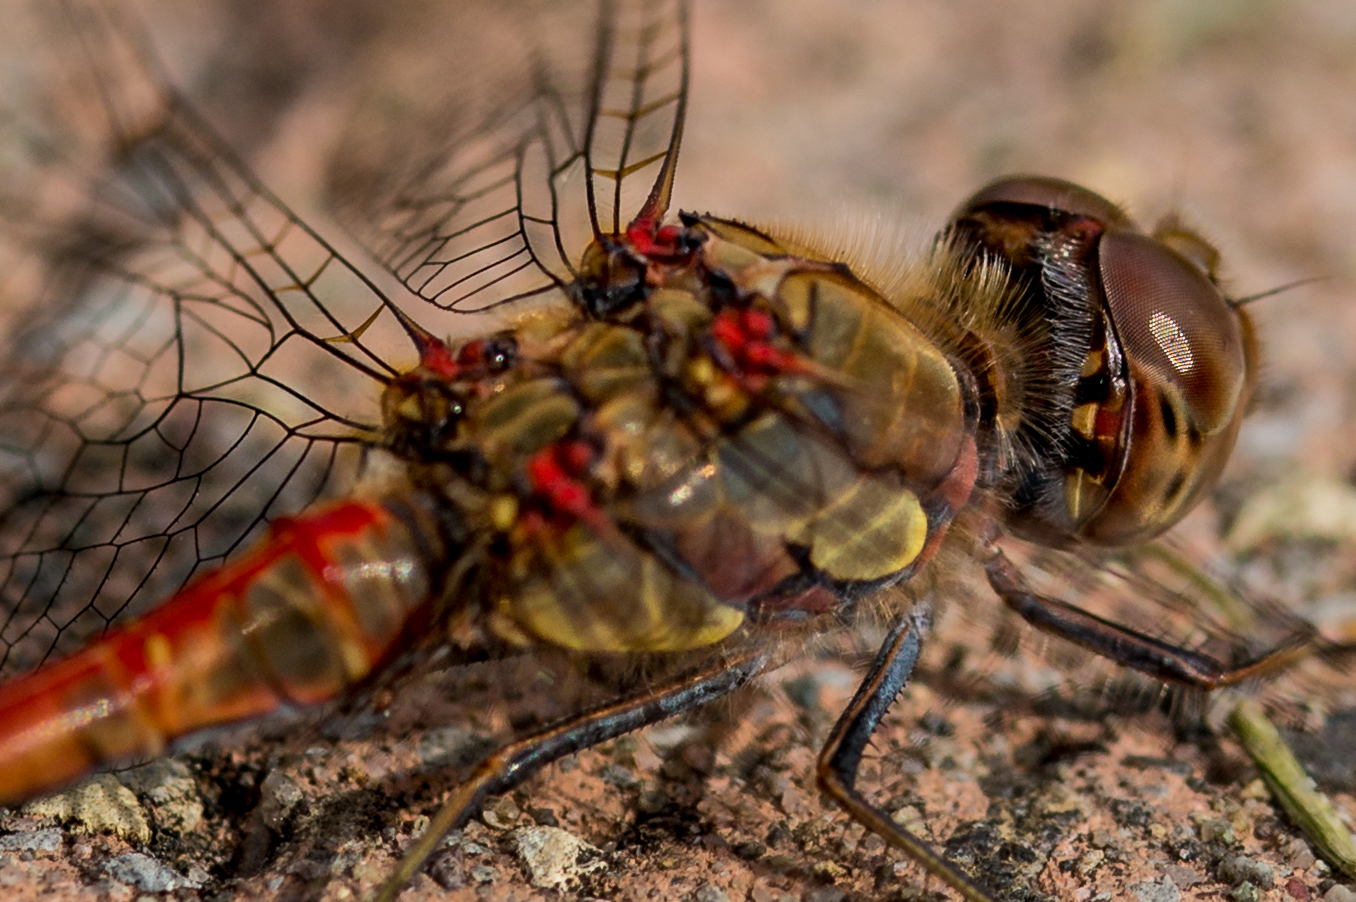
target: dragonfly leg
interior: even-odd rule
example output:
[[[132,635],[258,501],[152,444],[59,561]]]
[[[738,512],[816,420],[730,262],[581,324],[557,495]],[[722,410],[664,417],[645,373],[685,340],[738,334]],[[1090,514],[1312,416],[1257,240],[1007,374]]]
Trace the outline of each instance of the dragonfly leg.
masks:
[[[749,650],[721,660],[708,667],[563,720],[505,746],[482,761],[472,776],[460,786],[432,819],[426,831],[408,851],[393,874],[381,888],[372,902],[391,902],[437,848],[446,833],[470,817],[486,797],[516,785],[546,765],[565,756],[701,706],[744,685],[767,666],[772,658],[765,653]]]
[[[831,797],[858,822],[907,854],[926,870],[943,881],[970,902],[993,902],[993,897],[975,884],[954,865],[919,837],[897,824],[882,810],[862,796],[855,785],[863,753],[883,717],[911,675],[924,639],[930,627],[930,610],[923,604],[899,618],[888,634],[869,672],[837,722],[818,759],[817,778],[821,790]]]
[[[1313,635],[1301,635],[1251,660],[1235,665],[1229,665],[1209,656],[1180,647],[1090,613],[1059,599],[1034,593],[1016,567],[996,549],[986,565],[986,574],[992,588],[1005,604],[1036,628],[1071,641],[1126,667],[1164,682],[1205,689],[1232,685],[1285,666],[1312,652]]]

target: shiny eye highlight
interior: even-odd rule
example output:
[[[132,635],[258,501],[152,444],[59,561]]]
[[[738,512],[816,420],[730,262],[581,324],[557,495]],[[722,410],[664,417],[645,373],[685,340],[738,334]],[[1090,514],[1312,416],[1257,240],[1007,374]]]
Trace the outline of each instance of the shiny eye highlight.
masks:
[[[1169,384],[1180,391],[1196,426],[1204,434],[1215,434],[1234,416],[1246,380],[1247,362],[1238,316],[1219,290],[1196,265],[1156,239],[1133,232],[1109,231],[1102,239],[1098,254],[1105,299],[1130,361],[1152,369],[1158,382]]]

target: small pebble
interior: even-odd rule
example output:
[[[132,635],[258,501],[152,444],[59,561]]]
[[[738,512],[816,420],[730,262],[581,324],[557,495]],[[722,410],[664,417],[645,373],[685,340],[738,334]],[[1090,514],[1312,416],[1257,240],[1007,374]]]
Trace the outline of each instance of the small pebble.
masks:
[[[764,856],[767,852],[767,848],[765,844],[756,840],[750,839],[745,839],[735,843],[732,848],[736,856],[744,860],[751,861],[756,860]]]
[[[521,810],[510,796],[502,796],[497,798],[487,799],[482,808],[482,819],[487,826],[497,830],[506,830],[515,826],[521,815]]]
[[[204,809],[198,786],[189,768],[181,762],[173,759],[162,759],[118,774],[119,781],[139,797],[145,798],[152,807],[157,827],[183,834],[197,829],[202,823]]]
[[[812,875],[817,879],[827,881],[832,881],[840,879],[846,876],[847,872],[842,866],[832,861],[820,861],[813,865],[811,869]]]
[[[1158,880],[1148,881],[1130,885],[1128,889],[1139,902],[1178,902],[1181,898],[1181,892],[1171,880],[1164,878]]]
[[[541,807],[536,807],[528,806],[526,812],[538,826],[560,827],[559,821],[555,813],[552,809]]]
[[[1200,833],[1200,837],[1203,842],[1217,842],[1227,845],[1233,845],[1236,841],[1236,835],[1232,825],[1226,820],[1209,816],[1199,816],[1193,815],[1193,819],[1197,824]]]
[[[1203,882],[1205,878],[1201,873],[1191,868],[1180,865],[1169,865],[1164,870],[1165,875],[1180,889],[1185,889]]]
[[[696,889],[690,898],[695,902],[730,902],[730,897],[723,889],[711,884],[704,884]]]
[[[467,871],[461,854],[454,850],[444,850],[433,859],[428,868],[429,876],[444,890],[462,889],[466,884]]]
[[[498,877],[498,872],[494,867],[482,864],[472,866],[469,870],[469,875],[474,882],[481,884],[489,884],[494,882]]]
[[[151,856],[141,853],[134,852],[119,856],[106,862],[103,867],[104,872],[117,881],[149,893],[166,893],[181,889],[195,889],[201,886],[201,882],[184,876]]]
[[[56,828],[27,831],[0,836],[0,850],[9,851],[28,852],[41,851],[45,852],[58,850],[61,846],[63,839],[62,831]]]
[[[33,801],[23,808],[27,816],[51,818],[68,823],[85,832],[112,834],[136,843],[148,843],[151,837],[149,824],[136,796],[113,776],[103,773],[68,790]]]
[[[1225,858],[1219,865],[1218,876],[1222,882],[1236,886],[1247,882],[1258,888],[1269,889],[1274,885],[1274,872],[1270,865],[1252,858],[1240,855],[1232,855]]]
[[[280,831],[294,809],[304,798],[304,793],[295,781],[279,770],[273,770],[265,777],[260,786],[260,799],[257,809],[265,825],[275,832]]]
[[[556,889],[563,894],[584,875],[603,869],[605,865],[600,850],[565,830],[552,827],[535,826],[516,829],[511,836],[518,858],[528,872],[532,885],[544,889]]]
[[[1288,865],[1296,870],[1307,870],[1314,865],[1316,858],[1311,848],[1304,842],[1296,842],[1287,861]]]

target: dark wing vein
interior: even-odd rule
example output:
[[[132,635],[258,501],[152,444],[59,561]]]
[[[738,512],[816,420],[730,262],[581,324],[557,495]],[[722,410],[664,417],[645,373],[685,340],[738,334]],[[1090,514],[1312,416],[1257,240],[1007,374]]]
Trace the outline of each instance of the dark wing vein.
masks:
[[[451,95],[429,103],[435,112],[396,127],[374,128],[369,117],[354,116],[355,131],[340,150],[331,178],[340,221],[410,290],[442,310],[480,312],[531,298],[560,298],[576,279],[575,263],[600,228],[617,233],[627,215],[664,213],[676,162],[687,89],[687,10],[676,0],[635,0],[603,4],[592,34],[537,9],[535,17],[517,24],[527,43],[522,50],[482,54],[481,68],[504,70],[487,75],[489,103],[482,109],[456,84]],[[385,145],[373,138],[373,132],[390,134]]]
[[[595,236],[619,233],[632,215],[658,221],[668,209],[684,122],[689,76],[688,10],[685,2],[657,2],[628,8],[614,19],[611,27],[601,27],[592,82],[590,113],[584,151],[588,173],[588,203]],[[632,213],[626,190],[639,183],[652,184],[645,202]],[[633,175],[651,170],[660,163],[651,179],[631,179]],[[609,209],[600,207],[600,199],[610,197]]]
[[[51,121],[10,113],[6,122],[23,121],[36,157],[20,180],[7,178],[2,219],[8,241],[41,263],[29,306],[15,321],[0,364],[0,675],[9,675],[76,646],[114,621],[152,606],[251,539],[268,520],[354,484],[367,442],[377,435],[381,386],[415,355],[403,333],[364,326],[391,302],[362,274],[259,184],[194,112],[166,87],[131,31],[103,10],[67,5],[64,23],[49,29],[62,92],[43,98]]]

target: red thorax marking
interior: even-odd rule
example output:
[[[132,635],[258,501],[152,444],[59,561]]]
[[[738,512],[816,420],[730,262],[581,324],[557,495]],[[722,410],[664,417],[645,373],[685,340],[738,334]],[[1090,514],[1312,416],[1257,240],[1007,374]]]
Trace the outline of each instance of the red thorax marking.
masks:
[[[729,371],[742,378],[758,380],[750,387],[759,387],[766,377],[787,373],[807,373],[811,369],[801,357],[795,353],[776,347],[773,343],[778,331],[776,320],[766,310],[750,309],[727,309],[717,314],[709,329],[721,358],[719,362]]]
[[[657,220],[638,218],[629,224],[626,231],[626,242],[636,253],[648,259],[674,260],[683,258],[690,254],[690,250],[681,240],[685,230],[680,226],[671,224],[660,226]]]
[[[566,439],[554,443],[536,452],[525,465],[525,472],[534,496],[544,503],[546,513],[558,522],[580,521],[586,523],[599,535],[610,534],[609,522],[598,507],[589,488],[582,478],[587,474],[597,456],[594,448],[586,442],[575,439]],[[529,529],[543,524],[538,518],[528,520]]]
[[[415,337],[420,355],[420,369],[449,382],[481,377],[497,364],[497,356],[489,350],[494,342],[493,338],[472,340],[454,349],[451,344],[426,334]]]

